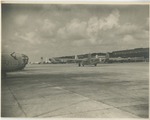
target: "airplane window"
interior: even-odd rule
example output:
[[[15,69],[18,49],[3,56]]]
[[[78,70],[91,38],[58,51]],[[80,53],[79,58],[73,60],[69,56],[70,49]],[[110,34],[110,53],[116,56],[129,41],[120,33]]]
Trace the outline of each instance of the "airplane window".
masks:
[[[15,52],[14,52],[10,54],[12,55],[11,56],[16,60],[17,60],[17,58]]]
[[[23,60],[26,65],[28,63],[28,59],[29,59],[26,55],[22,54]]]

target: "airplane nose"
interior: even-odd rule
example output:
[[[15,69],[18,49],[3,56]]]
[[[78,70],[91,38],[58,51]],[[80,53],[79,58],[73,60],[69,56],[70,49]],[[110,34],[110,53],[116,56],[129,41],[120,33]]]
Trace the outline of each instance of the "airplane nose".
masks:
[[[27,56],[23,54],[22,55],[23,61],[25,65],[27,64],[29,59],[28,56]]]

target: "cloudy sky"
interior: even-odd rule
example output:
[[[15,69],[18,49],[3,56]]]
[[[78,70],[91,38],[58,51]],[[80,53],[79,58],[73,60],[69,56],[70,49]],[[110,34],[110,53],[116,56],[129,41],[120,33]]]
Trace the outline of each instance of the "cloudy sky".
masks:
[[[30,61],[39,61],[41,57],[47,58],[60,56],[82,54],[86,53],[99,52],[110,52],[115,50],[119,50],[130,49],[141,47],[149,47],[149,5],[105,5],[83,4],[81,5],[59,4],[4,4],[2,6],[2,52],[14,52],[23,53],[29,56]]]

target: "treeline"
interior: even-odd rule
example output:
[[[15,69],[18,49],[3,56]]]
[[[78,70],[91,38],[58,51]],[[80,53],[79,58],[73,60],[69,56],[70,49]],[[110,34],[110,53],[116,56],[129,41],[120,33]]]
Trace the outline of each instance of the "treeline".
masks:
[[[125,50],[117,51],[109,52],[109,57],[111,58],[115,58],[119,57],[124,58],[129,58],[130,57],[131,58],[136,57],[140,57],[149,58],[149,48],[134,48],[136,49]],[[107,54],[105,53],[91,53],[91,56],[94,57],[97,55],[100,56],[104,56]],[[61,57],[57,57],[60,59],[73,59],[76,57],[74,56],[65,56]],[[88,57],[88,54],[80,54],[82,55],[77,55],[79,59],[86,58]]]
[[[111,53],[109,53],[110,57],[114,58],[115,57],[120,57],[125,58],[132,57],[130,58],[135,57],[140,57],[149,58],[149,48],[135,48],[137,49],[125,50],[119,51],[115,51]]]

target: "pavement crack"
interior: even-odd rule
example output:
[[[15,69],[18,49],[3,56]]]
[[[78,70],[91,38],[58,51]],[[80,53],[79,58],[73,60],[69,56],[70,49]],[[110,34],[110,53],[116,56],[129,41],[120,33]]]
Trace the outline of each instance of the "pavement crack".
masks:
[[[27,115],[24,111],[21,105],[15,96],[10,88],[8,87],[9,90],[16,101],[18,106],[25,116],[27,117]]]
[[[105,110],[112,109],[110,108],[106,108],[102,109],[97,109],[93,110],[81,111],[83,112],[79,111],[81,112],[76,112],[67,114],[63,114],[50,116],[47,117],[55,117],[59,116],[58,117],[62,115],[69,115],[81,113],[93,112],[94,111]]]
[[[47,114],[53,112],[66,108],[66,106],[62,106],[64,107],[61,107],[57,109],[43,113],[35,116],[33,117],[39,117],[39,116]],[[79,102],[73,103],[67,106],[68,107],[73,105],[78,104],[82,102],[88,101],[88,99],[80,101]]]
[[[100,100],[97,101],[97,100],[89,98],[89,97],[82,95],[79,94],[75,92],[69,90],[65,88],[62,88],[69,91],[75,94],[79,95],[83,97],[85,97],[91,100],[99,103],[100,102],[104,104],[112,107],[120,110],[120,109],[115,106],[108,104]],[[136,116],[138,116],[134,114],[124,110],[121,110],[127,112]]]

